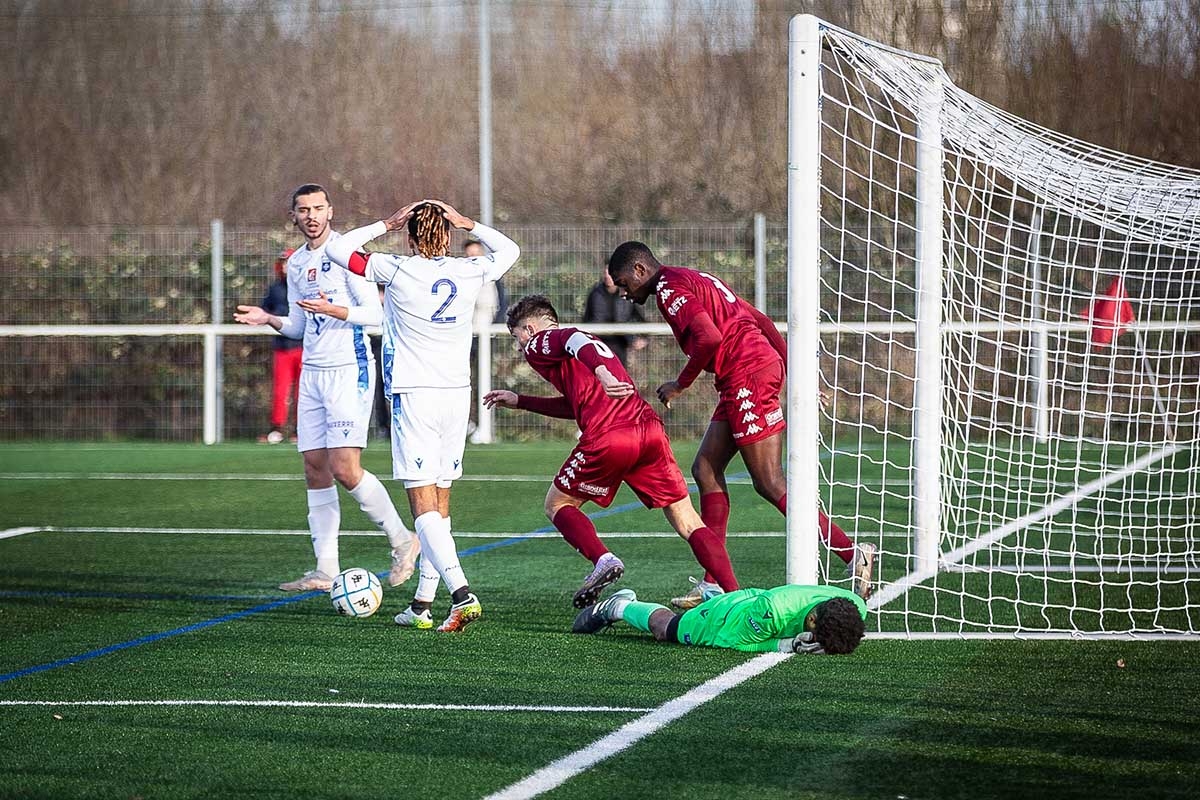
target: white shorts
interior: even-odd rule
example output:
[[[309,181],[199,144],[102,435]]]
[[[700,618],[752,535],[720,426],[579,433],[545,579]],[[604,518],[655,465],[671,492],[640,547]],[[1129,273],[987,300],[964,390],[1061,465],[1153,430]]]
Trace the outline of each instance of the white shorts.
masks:
[[[393,478],[404,481],[405,488],[434,485],[445,488],[462,475],[462,463],[468,424],[471,394],[470,386],[452,389],[420,389],[394,394],[392,398],[392,419],[391,430]]]
[[[297,404],[297,447],[300,452],[324,448],[352,447],[365,448],[368,438],[368,431],[374,399],[375,370],[373,361],[367,360],[363,368],[353,365],[327,370],[301,368]]]

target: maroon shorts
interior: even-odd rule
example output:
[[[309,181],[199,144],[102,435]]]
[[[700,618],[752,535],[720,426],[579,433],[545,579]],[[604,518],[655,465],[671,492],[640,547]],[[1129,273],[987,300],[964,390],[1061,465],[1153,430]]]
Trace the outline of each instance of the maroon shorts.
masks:
[[[575,498],[592,501],[603,508],[610,505],[622,481],[631,488],[647,508],[662,508],[688,496],[687,484],[671,450],[669,440],[661,422],[656,419],[634,425],[609,429],[596,436],[586,437],[579,442],[554,479],[555,488]]]
[[[718,387],[719,400],[712,417],[712,422],[727,422],[730,426],[734,442],[739,447],[766,439],[785,430],[784,416],[779,397],[784,385],[785,376],[782,361],[778,360],[759,370],[723,381]]]

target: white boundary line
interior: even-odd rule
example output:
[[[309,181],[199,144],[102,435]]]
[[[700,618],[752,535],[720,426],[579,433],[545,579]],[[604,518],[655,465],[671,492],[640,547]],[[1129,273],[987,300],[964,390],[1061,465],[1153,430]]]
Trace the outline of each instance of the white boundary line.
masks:
[[[151,706],[186,707],[203,706],[262,708],[296,708],[451,711],[563,713],[643,713],[653,710],[649,708],[609,706],[548,706],[526,705],[484,705],[417,703],[341,702],[260,700],[214,700],[179,699],[175,700],[101,700],[79,701],[29,700],[0,700],[0,707],[25,707],[34,706],[57,707],[128,707]]]
[[[0,540],[17,537],[22,535],[44,531],[47,528],[41,527],[18,527],[0,531]]]
[[[72,534],[137,534],[190,535],[201,534],[224,535],[278,535],[311,537],[311,531],[304,529],[178,528],[140,527],[65,526],[33,526],[0,531],[0,539],[32,533],[42,532]],[[466,538],[500,540],[513,538],[536,539],[559,539],[562,535],[556,531],[526,532],[484,532],[454,531],[455,538]],[[600,531],[600,535],[606,539],[662,538],[667,539],[679,538],[676,533],[657,531],[631,531],[609,532]],[[784,538],[783,531],[752,531],[728,533],[728,538]],[[338,536],[382,536],[381,532],[377,530],[341,530]]]
[[[766,653],[719,675],[682,695],[667,702],[650,713],[628,723],[612,733],[540,769],[524,779],[488,796],[483,800],[522,800],[535,797],[561,785],[572,777],[585,771],[600,762],[628,748],[637,742],[728,690],[786,660],[792,654]]]

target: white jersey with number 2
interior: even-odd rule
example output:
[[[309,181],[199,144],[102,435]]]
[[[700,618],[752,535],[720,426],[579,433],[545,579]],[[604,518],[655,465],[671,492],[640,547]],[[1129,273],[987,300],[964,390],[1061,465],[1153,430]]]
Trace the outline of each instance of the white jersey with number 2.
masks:
[[[514,265],[520,254],[518,245],[502,233],[477,222],[471,231],[491,252],[483,256],[431,258],[377,253],[369,255],[365,270],[365,279],[385,286],[384,310],[393,348],[389,380],[391,393],[398,393],[425,388],[458,388],[470,386],[470,348],[474,331],[473,315],[477,299],[485,284],[500,278]],[[387,231],[383,221],[346,233],[330,256],[345,267],[353,251]]]

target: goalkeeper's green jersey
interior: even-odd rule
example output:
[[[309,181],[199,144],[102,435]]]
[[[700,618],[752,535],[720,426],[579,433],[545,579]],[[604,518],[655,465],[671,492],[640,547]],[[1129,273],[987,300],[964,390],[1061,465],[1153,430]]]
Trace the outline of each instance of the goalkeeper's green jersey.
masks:
[[[820,603],[836,598],[848,599],[855,604],[865,621],[867,614],[866,604],[858,595],[842,588],[827,586],[788,585],[771,589],[743,589],[715,596],[680,616],[675,638],[682,644],[721,647],[753,652],[777,651],[779,640],[792,638],[804,631],[806,617]]]

